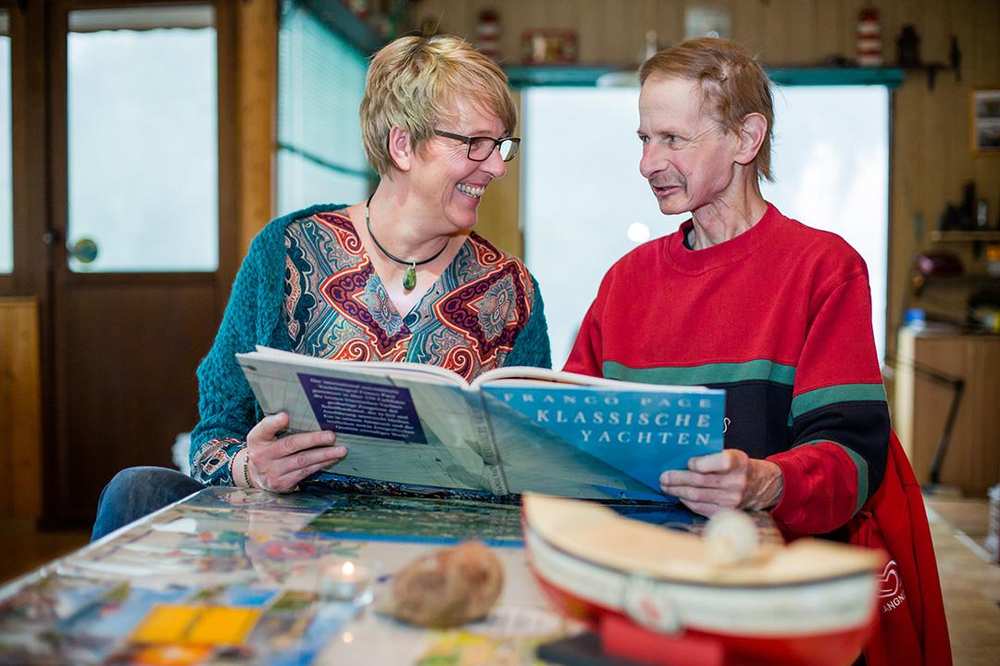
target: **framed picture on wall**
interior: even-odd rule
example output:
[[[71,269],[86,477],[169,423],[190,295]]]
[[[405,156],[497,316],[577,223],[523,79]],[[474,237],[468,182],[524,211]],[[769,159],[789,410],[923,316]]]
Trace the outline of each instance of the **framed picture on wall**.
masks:
[[[1000,155],[1000,88],[976,90],[972,92],[971,109],[972,113],[971,132],[972,149],[974,153]]]

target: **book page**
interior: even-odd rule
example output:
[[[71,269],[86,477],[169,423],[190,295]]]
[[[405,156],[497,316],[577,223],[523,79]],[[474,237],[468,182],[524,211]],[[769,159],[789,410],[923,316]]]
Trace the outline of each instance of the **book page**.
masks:
[[[659,489],[659,476],[665,469],[686,469],[688,458],[722,451],[725,391],[683,387],[655,387],[659,390],[633,390],[624,382],[589,387],[537,382],[525,385],[491,382],[480,389],[511,493],[530,491],[576,497],[620,499],[665,499]]]
[[[256,350],[256,357],[291,363],[299,365],[309,365],[319,367],[340,366],[355,372],[380,375],[393,374],[411,374],[417,377],[422,377],[427,381],[438,380],[461,386],[469,386],[468,382],[459,374],[447,368],[426,364],[404,362],[354,361],[323,359],[310,356],[257,345]]]
[[[542,386],[553,383],[580,386],[608,387],[613,390],[635,390],[670,393],[680,390],[690,393],[701,393],[713,390],[698,386],[678,386],[658,384],[647,384],[635,382],[629,382],[562,371],[526,366],[512,366],[495,369],[483,374],[472,383],[472,388],[480,388],[484,386],[513,386],[517,387]]]
[[[494,457],[481,441],[483,424],[479,395],[431,374],[404,371],[387,373],[371,364],[355,363],[299,362],[303,355],[237,354],[237,358],[265,414],[287,411],[291,433],[327,430],[337,432],[338,443],[348,447],[348,457],[326,470],[333,473],[405,484],[505,492],[496,475],[496,466],[487,464]]]

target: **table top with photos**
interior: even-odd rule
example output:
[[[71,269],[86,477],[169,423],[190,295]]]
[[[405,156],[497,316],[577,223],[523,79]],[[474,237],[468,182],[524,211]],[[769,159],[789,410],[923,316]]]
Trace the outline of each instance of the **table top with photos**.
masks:
[[[521,541],[520,507],[463,500],[324,493],[277,495],[257,490],[217,487],[204,490],[0,588],[0,664],[365,664],[416,664],[421,666],[539,663],[534,656],[536,645],[580,630],[549,609],[530,573]],[[379,613],[373,600],[388,592],[393,573],[424,553],[471,538],[486,541],[503,565],[505,581],[500,600],[487,619],[453,630],[427,630],[409,626]],[[649,508],[645,520],[698,530],[688,513]]]

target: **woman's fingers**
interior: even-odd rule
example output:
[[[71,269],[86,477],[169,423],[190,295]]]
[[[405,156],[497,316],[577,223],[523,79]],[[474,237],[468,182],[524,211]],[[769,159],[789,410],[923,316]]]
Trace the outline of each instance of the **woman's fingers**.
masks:
[[[269,470],[270,475],[277,479],[306,468],[310,468],[318,464],[327,465],[340,460],[347,455],[347,449],[342,446],[322,446],[322,447],[307,449],[273,461]]]
[[[298,470],[289,473],[279,479],[279,484],[287,488],[281,492],[289,492],[295,489],[302,480],[315,473],[320,471],[329,465],[329,462],[320,462]],[[343,456],[336,459],[341,460]]]
[[[276,452],[276,457],[292,456],[302,451],[332,445],[336,439],[335,433],[328,431],[317,431],[311,432],[299,433],[283,437],[277,441]]]
[[[287,427],[288,423],[288,416],[284,411],[262,418],[249,432],[247,438],[247,443],[263,443],[277,439],[277,435]]]

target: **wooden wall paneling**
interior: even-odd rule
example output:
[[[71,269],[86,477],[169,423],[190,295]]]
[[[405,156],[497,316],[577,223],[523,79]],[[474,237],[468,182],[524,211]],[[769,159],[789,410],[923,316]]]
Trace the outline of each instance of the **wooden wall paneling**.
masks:
[[[687,2],[670,2],[657,4],[656,28],[658,35],[658,40],[661,46],[666,46],[678,43],[683,40],[685,31],[685,9],[688,3],[695,0],[687,0]]]
[[[1000,35],[1000,2],[988,1],[978,3],[976,8],[975,19],[975,31],[974,52],[965,52],[965,67],[974,73],[974,77],[970,82],[975,86],[1000,85],[1000,60],[997,56],[997,42]]]
[[[422,24],[425,19],[432,19],[440,32],[458,34],[470,39],[474,37],[466,21],[467,3],[450,0],[426,0],[418,5],[418,26]],[[506,11],[501,11],[501,20],[505,19]]]
[[[0,298],[0,463],[5,471],[6,481],[0,491],[0,515],[34,520],[41,512],[41,367],[38,300],[34,298]]]
[[[605,35],[604,29],[607,20],[606,13],[608,8],[605,0],[580,0],[578,8],[577,23],[579,34],[579,58],[582,63],[594,63],[601,62],[606,56],[607,50],[604,43]]]
[[[956,202],[960,196],[962,184],[975,177],[974,160],[970,159],[971,153],[969,143],[971,116],[969,112],[970,99],[969,95],[974,77],[970,77],[970,64],[975,62],[978,49],[976,37],[976,24],[978,17],[976,11],[976,0],[955,0],[948,4],[950,15],[951,30],[948,37],[956,36],[960,47],[964,52],[963,58],[965,74],[959,82],[953,73],[948,71],[941,72],[939,76],[945,84],[940,91],[955,102],[947,106],[950,111],[947,124],[949,153],[949,167],[954,178],[957,191]],[[950,41],[942,57],[943,62],[949,62]],[[995,39],[992,46],[996,52],[998,44]]]
[[[638,64],[644,49],[646,31],[656,24],[656,7],[650,0],[636,0],[628,3],[620,3],[617,9],[609,9],[606,15],[608,24],[614,26],[614,37],[609,45],[615,49],[608,54],[611,62],[624,63],[631,67]]]
[[[757,0],[749,2],[742,2],[738,0],[733,0],[729,5],[732,34],[734,40],[742,44],[763,63],[767,63],[770,56],[764,33],[766,10],[763,4]],[[683,36],[683,28],[680,36]]]
[[[811,29],[815,22],[813,16],[813,3],[809,0],[771,0],[765,13],[764,36],[768,46],[767,64],[787,66],[792,65],[812,64],[814,47]]]
[[[825,2],[821,1],[814,4],[812,34],[813,46],[818,58],[823,59],[831,56],[844,54],[842,46],[845,29],[845,21],[841,4],[834,2]]]
[[[275,150],[277,107],[277,52],[278,8],[274,0],[245,0],[238,4],[236,22],[238,75],[239,143],[238,159],[239,205],[239,244],[240,256],[245,255],[254,236],[274,216]]]
[[[492,183],[480,203],[476,231],[502,250],[523,258],[524,254],[523,234],[519,224],[520,212],[520,201],[521,157],[509,162],[506,177]],[[523,107],[520,94],[515,92],[515,102],[521,115]]]
[[[970,89],[963,103],[968,107],[971,103],[970,96],[973,88],[991,88],[1000,89],[1000,61],[998,43],[1000,39],[1000,2],[984,2],[975,16],[973,49],[966,49],[964,70]],[[989,205],[990,219],[995,224],[1000,217],[1000,155],[980,155],[973,157],[974,173],[980,196],[986,198]]]

